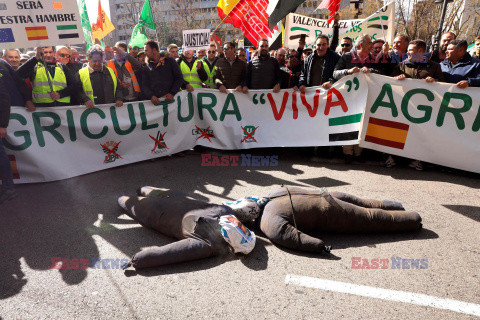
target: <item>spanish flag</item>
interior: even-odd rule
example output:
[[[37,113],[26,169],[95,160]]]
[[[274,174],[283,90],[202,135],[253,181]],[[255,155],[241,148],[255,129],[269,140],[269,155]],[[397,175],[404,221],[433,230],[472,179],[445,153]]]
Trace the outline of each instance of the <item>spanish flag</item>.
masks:
[[[385,146],[398,149],[404,149],[409,129],[409,125],[403,123],[386,120],[370,117],[365,138],[365,141],[368,142]]]
[[[49,39],[48,36],[46,26],[40,26],[36,27],[25,27],[26,32],[28,40],[32,41],[33,40],[45,40]]]
[[[100,40],[102,39],[111,32],[116,29],[112,23],[101,6],[101,4],[100,0],[99,0],[98,9],[98,16],[97,21],[96,23],[92,25],[92,38],[94,39],[96,38]]]

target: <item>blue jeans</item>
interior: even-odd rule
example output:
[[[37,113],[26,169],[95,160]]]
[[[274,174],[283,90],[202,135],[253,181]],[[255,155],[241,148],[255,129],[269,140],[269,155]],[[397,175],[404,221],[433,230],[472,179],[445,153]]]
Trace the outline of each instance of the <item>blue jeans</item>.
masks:
[[[9,159],[7,155],[3,144],[2,139],[0,139],[0,173],[2,181],[3,186],[8,189],[14,189],[13,176],[11,167]]]

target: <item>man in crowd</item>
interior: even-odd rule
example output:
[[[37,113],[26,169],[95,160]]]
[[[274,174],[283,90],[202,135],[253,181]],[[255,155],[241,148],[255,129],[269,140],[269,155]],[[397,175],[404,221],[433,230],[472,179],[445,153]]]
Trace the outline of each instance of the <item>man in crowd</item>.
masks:
[[[193,88],[201,88],[203,83],[208,79],[208,75],[203,67],[202,61],[194,57],[194,50],[183,50],[182,54],[177,61],[180,67],[184,80],[184,84],[181,88],[185,88],[189,91],[193,91]]]
[[[63,45],[61,46],[57,46],[56,49],[56,58],[59,63],[61,63],[69,69],[71,74],[75,77],[78,72],[83,66],[83,64],[79,63],[72,63],[70,62],[71,54],[71,48],[67,46]],[[82,104],[79,94],[75,94],[71,96],[71,105],[78,105]]]
[[[480,87],[480,61],[471,57],[471,55],[467,52],[468,44],[465,40],[452,40],[447,47],[446,55],[446,59],[441,62],[441,68],[446,81],[446,82],[455,84],[459,88],[476,87]]]
[[[104,64],[104,49],[99,45],[94,45],[87,51],[88,61],[88,65],[80,70],[78,74],[78,79],[82,86],[83,90],[80,99],[88,108],[92,108],[100,104],[111,104],[115,103],[115,107],[121,107],[123,104],[123,97],[122,90],[117,86],[119,85],[117,79],[113,70]]]
[[[474,48],[474,52],[472,56],[472,57],[476,59],[480,59],[480,36],[477,36],[475,40]]]
[[[237,57],[242,60],[247,61],[246,50],[243,48],[239,48],[237,51]]]
[[[404,61],[395,67],[392,76],[397,80],[403,80],[407,78],[416,79],[424,79],[426,82],[431,83],[437,81],[444,81],[443,73],[439,64],[428,59],[428,54],[426,57],[426,43],[422,40],[414,40],[409,43],[408,50],[408,58]],[[409,166],[420,171],[424,170],[424,164],[418,160],[411,160]],[[396,165],[395,158],[391,155],[389,155],[384,165],[386,167],[392,167]]]
[[[236,91],[241,92],[242,91],[242,87],[246,79],[247,67],[247,62],[235,56],[235,44],[232,42],[226,42],[223,48],[224,52],[224,57],[219,59],[216,64],[215,77],[214,76],[215,84],[221,93],[227,93],[226,89],[236,89]]]
[[[173,100],[174,95],[179,91],[183,83],[183,77],[179,66],[175,60],[171,57],[167,57],[167,53],[163,51],[160,53],[158,44],[153,41],[148,41],[145,45],[145,51],[147,58],[147,63],[144,68],[142,85],[146,98],[150,100],[153,104],[159,104],[161,98],[165,98],[165,100],[169,101]]]
[[[248,89],[273,89],[273,92],[279,92],[281,85],[281,73],[279,64],[277,60],[269,55],[269,47],[267,39],[260,39],[257,44],[258,50],[258,56],[252,59],[248,64],[245,84],[243,88],[243,93],[248,93]]]
[[[2,180],[2,184],[0,190],[0,205],[4,202],[8,200],[15,198],[17,194],[14,188],[12,168],[11,169],[10,161],[7,155],[2,141],[7,135],[7,128],[9,123],[10,111],[10,107],[11,105],[9,92],[7,87],[4,83],[3,75],[2,77],[0,73],[0,175]]]
[[[69,63],[71,54],[70,53],[70,48],[66,46],[62,45],[63,46],[57,46],[55,52],[55,54],[57,61],[58,62],[63,64],[66,65]]]
[[[200,49],[202,50],[197,50],[197,55],[196,53],[197,59],[202,60],[203,60],[203,59],[207,54],[205,49]]]
[[[179,49],[177,45],[175,44],[171,44],[167,46],[167,49],[169,56],[175,60],[179,58]]]
[[[131,47],[130,45],[128,48],[129,55],[133,57],[133,58],[137,58],[139,52],[141,48],[137,46]]]
[[[373,43],[373,46],[371,54],[374,59],[376,59],[378,55],[382,52],[383,46],[385,43],[385,41],[380,39],[379,40],[375,40]]]
[[[340,58],[339,55],[329,48],[329,38],[325,35],[319,35],[315,42],[315,46],[316,50],[304,61],[299,81],[299,88],[293,88],[296,90],[298,89],[302,92],[305,92],[306,87],[317,86],[321,86],[325,89],[329,89],[334,81],[333,74],[336,65]]]
[[[282,67],[286,65],[286,56],[287,52],[285,48],[279,48],[275,53],[275,57],[277,60],[281,68]]]
[[[67,106],[71,104],[71,96],[78,94],[78,85],[74,77],[69,68],[62,64],[55,62],[55,47],[52,46],[48,47],[36,47],[36,56],[31,58],[24,64],[18,68],[17,73],[23,79],[30,79],[32,86],[32,91],[33,101],[36,107],[44,107]]]
[[[345,37],[341,40],[340,44],[341,48],[339,54],[342,55],[351,51],[353,47],[353,42],[351,38],[349,37]]]
[[[20,78],[11,65],[4,60],[0,58],[0,75],[3,79],[3,82],[9,94],[10,104],[12,106],[25,106],[27,111],[31,112],[36,110],[35,106],[32,100],[32,95],[25,82]]]
[[[3,58],[11,65],[14,70],[16,70],[19,68],[20,64],[20,60],[21,56],[20,55],[20,51],[17,49],[5,49],[3,53]]]
[[[83,67],[83,63],[80,62],[80,56],[77,50],[73,48],[71,48],[69,49],[70,53],[70,58],[66,65],[71,71],[74,75]]]
[[[439,47],[432,52],[430,60],[434,62],[440,63],[441,62],[446,58],[446,51],[448,46],[451,41],[456,39],[456,34],[452,32],[445,32],[441,37]]]
[[[141,93],[141,87],[136,75],[135,72],[141,69],[142,66],[138,59],[127,53],[127,44],[123,42],[117,42],[113,50],[115,52],[114,59],[107,62],[107,66],[113,70],[117,79],[119,88],[122,90],[123,100],[126,101],[137,101]]]
[[[335,67],[333,74],[334,79],[338,80],[348,75],[360,72],[367,73],[374,71],[372,63],[373,59],[370,53],[373,47],[373,43],[369,35],[360,35],[356,40],[355,49],[342,55]],[[354,159],[360,162],[364,162],[361,157],[362,149],[358,144],[356,145],[347,145],[343,146],[343,153],[347,164],[351,163]]]
[[[381,63],[379,67],[381,74],[389,76],[391,75],[396,65],[403,61],[407,58],[407,51],[408,45],[410,41],[409,37],[405,34],[398,34],[394,39],[392,48],[393,50],[389,51],[389,45],[386,41],[383,46],[383,52],[379,53],[376,58],[376,63]]]
[[[207,79],[204,83],[205,84],[207,88],[216,88],[215,81],[214,83],[214,78],[216,66],[216,64],[218,60],[216,46],[215,44],[210,44],[210,46],[207,52],[207,55],[203,57],[202,61],[204,69],[207,74],[208,78]]]
[[[281,67],[281,74],[282,78],[281,89],[293,88],[298,86],[300,76],[302,67],[300,62],[295,54],[291,54],[287,56],[286,65]]]

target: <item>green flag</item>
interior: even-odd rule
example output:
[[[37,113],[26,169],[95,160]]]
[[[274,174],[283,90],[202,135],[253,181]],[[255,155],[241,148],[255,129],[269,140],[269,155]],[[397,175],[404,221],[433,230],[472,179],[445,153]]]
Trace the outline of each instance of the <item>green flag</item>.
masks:
[[[86,50],[87,50],[93,45],[92,40],[92,31],[91,26],[87,12],[85,1],[86,0],[79,0],[78,4],[79,10],[81,17],[82,27],[86,44]]]
[[[134,47],[136,47],[143,48],[146,41],[148,41],[148,37],[146,35],[145,31],[145,27],[141,24],[139,23],[134,27],[130,41],[129,46]]]
[[[150,29],[155,30],[155,26],[152,12],[149,0],[145,0],[139,20],[139,24],[141,24],[146,27]]]

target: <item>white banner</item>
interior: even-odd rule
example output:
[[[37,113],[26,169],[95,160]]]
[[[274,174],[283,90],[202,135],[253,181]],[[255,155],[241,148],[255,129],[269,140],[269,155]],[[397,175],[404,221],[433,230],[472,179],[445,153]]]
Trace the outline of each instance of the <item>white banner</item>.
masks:
[[[82,27],[76,0],[47,0],[25,1],[0,1],[0,49],[23,48],[30,48],[40,46],[53,46],[63,44],[79,44],[84,42]]]
[[[361,141],[360,145],[363,147],[409,158],[474,172],[480,172],[480,91],[476,88],[460,89],[450,84],[440,83],[427,83],[423,80],[407,80],[401,81],[377,75],[367,77],[369,92],[362,126]]]
[[[194,30],[183,30],[183,51],[209,49],[210,43],[210,36],[211,32],[210,29],[198,29]]]
[[[354,43],[358,35],[365,34],[370,35],[373,41],[380,39],[387,40],[391,45],[394,35],[393,28],[395,7],[394,2],[391,2],[364,20],[339,20],[339,28],[340,39],[346,36],[352,38]],[[306,44],[305,48],[311,48],[315,50],[314,46],[316,37],[321,34],[325,34],[331,39],[333,36],[333,20],[329,25],[327,20],[313,18],[292,13],[286,17],[285,36],[285,46],[291,49],[297,49],[299,40],[302,34],[306,35]]]
[[[12,107],[7,139],[3,140],[14,167],[15,183],[37,182],[59,180],[87,173],[172,154],[200,145],[221,149],[247,149],[251,148],[336,145],[358,144],[358,133],[365,102],[367,98],[367,86],[363,75],[351,76],[339,80],[329,91],[319,88],[308,88],[305,95],[290,89],[275,93],[270,90],[252,90],[247,94],[232,92],[225,94],[209,89],[196,89],[192,94],[182,90],[171,102],[162,101],[157,107],[148,101],[125,104],[121,109],[106,104],[89,110],[83,106],[47,108],[40,108],[31,114],[21,107]]]

